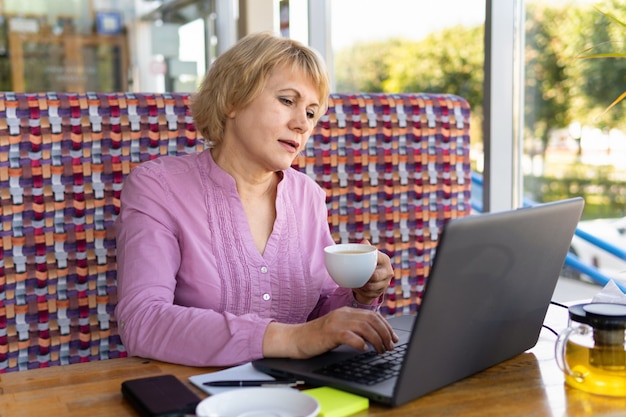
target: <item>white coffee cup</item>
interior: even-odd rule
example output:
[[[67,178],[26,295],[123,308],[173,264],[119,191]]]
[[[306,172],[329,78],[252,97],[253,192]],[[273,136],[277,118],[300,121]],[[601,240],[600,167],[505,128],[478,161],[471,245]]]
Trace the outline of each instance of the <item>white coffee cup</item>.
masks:
[[[332,278],[339,286],[347,288],[359,288],[366,284],[373,274],[377,266],[378,252],[377,248],[370,245],[358,243],[348,243],[328,246],[324,249],[325,263],[327,270]]]

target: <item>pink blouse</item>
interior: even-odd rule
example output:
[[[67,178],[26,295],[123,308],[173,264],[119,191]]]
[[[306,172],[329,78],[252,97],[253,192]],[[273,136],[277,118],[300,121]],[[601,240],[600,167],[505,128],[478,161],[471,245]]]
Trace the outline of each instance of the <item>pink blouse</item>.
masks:
[[[262,344],[266,326],[273,320],[285,323],[301,323],[320,316],[335,308],[348,305],[376,309],[378,305],[365,306],[357,304],[350,289],[339,288],[325,271],[322,248],[334,243],[328,226],[324,192],[312,179],[293,169],[286,170],[278,187],[276,202],[277,217],[263,256],[256,248],[232,177],[215,164],[209,150],[200,153],[176,157],[161,157],[136,167],[125,181],[121,199],[121,211],[116,221],[118,302],[115,312],[122,340],[129,354],[193,366],[227,366],[262,358]]]

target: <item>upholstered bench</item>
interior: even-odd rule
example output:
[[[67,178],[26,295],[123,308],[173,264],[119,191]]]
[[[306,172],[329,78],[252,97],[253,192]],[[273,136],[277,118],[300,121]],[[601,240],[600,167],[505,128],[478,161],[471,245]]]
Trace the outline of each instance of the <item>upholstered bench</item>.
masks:
[[[157,157],[203,150],[188,110],[189,96],[184,94],[87,93],[83,94],[50,93],[40,94],[0,93],[0,238],[0,373],[26,369],[126,356],[113,315],[116,298],[116,252],[112,224],[120,210],[119,196],[125,176],[139,163]],[[384,315],[409,314],[416,312],[443,224],[451,218],[470,214],[469,104],[459,96],[438,94],[332,94],[328,113],[321,119],[305,151],[294,166],[310,175],[326,190],[330,229],[337,242],[358,241],[366,238],[390,255],[396,274],[381,311]]]

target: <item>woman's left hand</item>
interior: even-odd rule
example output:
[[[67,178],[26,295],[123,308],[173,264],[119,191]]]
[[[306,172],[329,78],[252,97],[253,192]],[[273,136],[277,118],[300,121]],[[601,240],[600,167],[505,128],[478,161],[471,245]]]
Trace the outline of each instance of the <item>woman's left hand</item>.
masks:
[[[385,293],[394,274],[389,256],[378,250],[378,256],[377,267],[370,279],[364,286],[353,290],[355,298],[360,304],[366,305],[370,305]],[[366,240],[361,243],[370,245],[369,241]]]

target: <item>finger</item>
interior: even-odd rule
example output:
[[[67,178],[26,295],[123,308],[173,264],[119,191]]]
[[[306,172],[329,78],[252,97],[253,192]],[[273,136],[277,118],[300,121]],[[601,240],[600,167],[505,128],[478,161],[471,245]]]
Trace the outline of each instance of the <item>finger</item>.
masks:
[[[361,300],[365,304],[371,304],[375,299],[379,298],[382,293],[379,291],[373,290],[369,288],[363,288],[365,287],[357,289],[354,290],[355,294],[355,296],[358,295],[357,300]],[[363,301],[363,300],[370,300],[368,301]]]
[[[378,353],[383,353],[387,350],[387,346],[384,341],[382,336],[372,327],[363,327],[355,328],[353,331],[354,336],[359,338],[365,346],[370,345]]]
[[[332,331],[337,339],[338,344],[344,344],[365,352],[368,349],[367,338],[363,337],[363,332],[361,328],[367,320],[367,314],[371,312],[365,310],[341,308],[330,313],[325,317],[329,318],[329,327],[336,329]]]
[[[373,294],[380,295],[384,293],[384,291],[389,287],[389,282],[387,278],[384,278],[376,280],[372,280],[367,283],[362,287],[360,289],[365,292],[371,295]]]
[[[361,335],[378,353],[382,353],[386,351],[394,349],[394,336],[395,334],[393,330],[386,320],[378,313],[373,313],[369,315],[365,327],[360,327]]]
[[[373,313],[376,319],[375,324],[378,333],[381,337],[387,350],[392,350],[394,347],[394,343],[398,341],[399,339],[393,328],[389,322],[379,313]]]
[[[364,298],[373,299],[378,298],[382,295],[383,295],[385,290],[372,288],[373,289],[365,289],[361,292],[361,296]]]
[[[388,270],[385,266],[381,266],[379,265],[374,272],[366,284],[376,284],[380,283],[386,285],[391,278],[394,272]]]
[[[344,335],[347,341],[341,342],[348,344],[348,340],[351,346],[361,349],[360,344],[368,343],[379,353],[391,350],[395,347],[394,345],[399,339],[391,326],[388,322],[381,314],[367,310],[356,310],[352,309],[347,311],[343,317],[349,319],[348,322],[344,322],[345,328],[352,335]]]
[[[396,343],[399,341],[399,337],[389,322],[383,317],[379,314],[380,316],[384,321],[387,327],[391,333],[393,342]]]
[[[342,340],[341,344],[350,346],[360,351],[365,351],[369,348],[366,340],[358,334],[353,332],[349,332],[350,334],[346,336],[344,340]]]
[[[387,333],[384,335],[387,336],[383,338],[387,350],[393,350],[396,344],[399,340],[399,338],[392,327],[386,319],[381,315],[377,313],[377,315],[380,319],[385,327]]]

